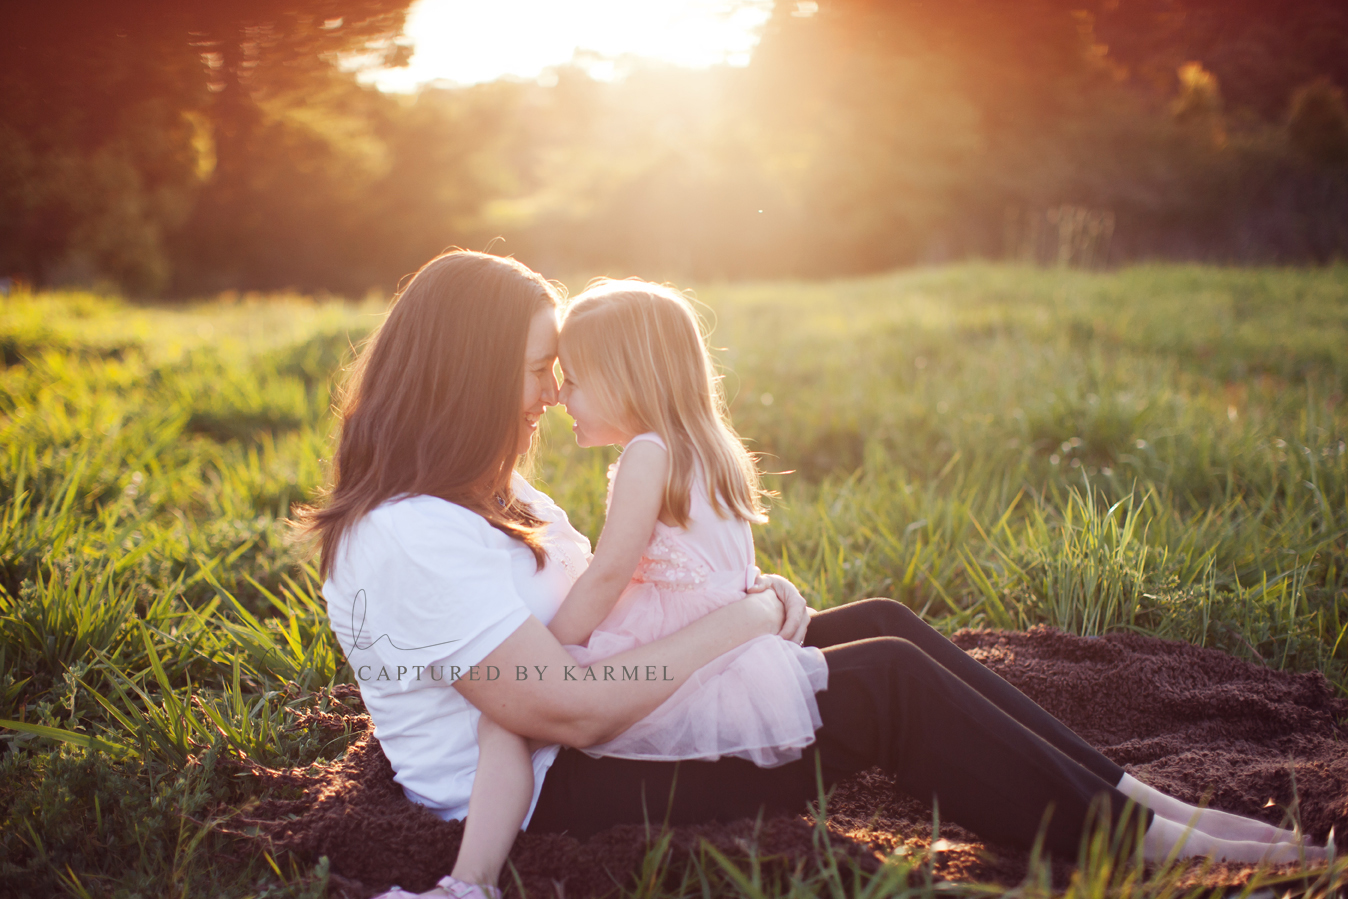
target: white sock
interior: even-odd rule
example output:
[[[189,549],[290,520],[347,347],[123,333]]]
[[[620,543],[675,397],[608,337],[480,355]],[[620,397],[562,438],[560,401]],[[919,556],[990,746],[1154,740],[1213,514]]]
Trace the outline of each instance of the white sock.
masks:
[[[1303,839],[1294,832],[1259,821],[1209,808],[1199,808],[1155,789],[1125,773],[1116,787],[1123,793],[1159,816],[1217,838],[1230,841],[1269,843],[1295,842]]]
[[[1307,844],[1296,842],[1280,842],[1270,843],[1222,839],[1165,818],[1157,814],[1143,838],[1143,856],[1147,861],[1160,862],[1173,857],[1177,859],[1205,857],[1220,861],[1243,863],[1263,863],[1275,865],[1300,862],[1315,863],[1324,861],[1327,857],[1326,850]]]

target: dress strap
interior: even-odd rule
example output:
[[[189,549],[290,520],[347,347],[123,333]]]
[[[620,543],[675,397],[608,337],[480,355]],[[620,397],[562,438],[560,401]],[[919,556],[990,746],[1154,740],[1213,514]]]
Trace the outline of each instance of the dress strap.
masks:
[[[626,445],[628,447],[639,441],[646,441],[654,443],[667,451],[668,448],[665,442],[657,432],[647,432],[637,435],[630,439]]]

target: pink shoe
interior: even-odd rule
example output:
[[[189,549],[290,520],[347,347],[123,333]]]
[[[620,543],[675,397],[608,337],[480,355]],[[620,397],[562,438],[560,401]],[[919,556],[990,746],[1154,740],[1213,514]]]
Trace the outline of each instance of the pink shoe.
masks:
[[[446,875],[437,884],[435,888],[425,892],[414,894],[407,892],[396,886],[391,890],[377,896],[373,899],[448,899],[501,899],[501,890],[495,886],[468,883]]]

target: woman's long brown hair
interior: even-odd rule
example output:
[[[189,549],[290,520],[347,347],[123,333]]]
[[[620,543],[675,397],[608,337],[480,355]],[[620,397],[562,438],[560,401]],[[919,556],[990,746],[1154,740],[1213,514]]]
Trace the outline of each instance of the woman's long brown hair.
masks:
[[[319,536],[321,577],[329,574],[344,536],[366,514],[389,499],[426,494],[453,502],[482,515],[492,526],[528,544],[541,568],[544,556],[537,536],[543,523],[512,495],[510,485],[522,423],[521,403],[527,341],[531,320],[540,310],[558,306],[560,298],[548,281],[515,260],[474,252],[454,250],[425,264],[396,298],[385,321],[368,340],[355,363],[342,400],[340,441],[332,463],[330,486],[320,506],[300,510],[300,524],[306,534]]]

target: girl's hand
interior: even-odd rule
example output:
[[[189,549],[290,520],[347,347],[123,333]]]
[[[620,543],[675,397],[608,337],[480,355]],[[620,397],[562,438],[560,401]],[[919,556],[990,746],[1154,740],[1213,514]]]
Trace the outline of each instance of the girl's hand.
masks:
[[[762,634],[781,634],[785,628],[785,622],[787,617],[785,605],[781,602],[770,588],[748,591],[744,599],[739,601],[753,610],[756,620],[762,623]]]
[[[809,607],[800,592],[790,581],[778,575],[767,575],[759,574],[749,592],[765,592],[771,590],[782,605],[785,615],[779,636],[799,644],[803,643],[810,618],[816,611]]]

